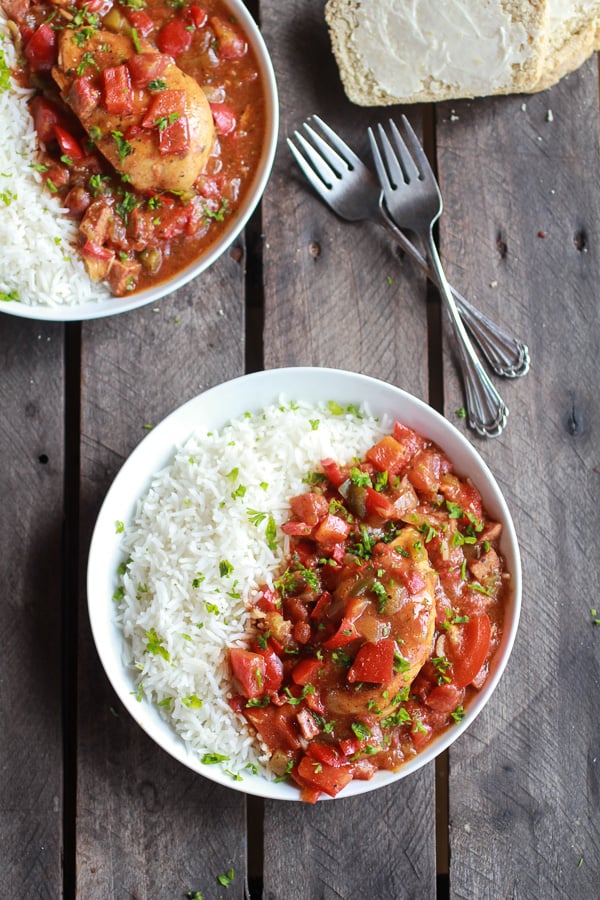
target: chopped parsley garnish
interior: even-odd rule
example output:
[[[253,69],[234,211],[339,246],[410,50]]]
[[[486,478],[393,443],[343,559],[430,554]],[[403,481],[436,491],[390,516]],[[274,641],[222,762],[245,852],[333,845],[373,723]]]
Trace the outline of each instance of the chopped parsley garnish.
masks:
[[[162,639],[158,637],[156,630],[153,628],[146,632],[146,638],[147,642],[145,650],[153,655],[158,655],[165,659],[168,663],[170,660],[170,655],[167,649],[163,645]]]
[[[353,484],[357,486],[364,487],[371,486],[371,479],[368,472],[364,472],[357,468],[350,468],[350,479]]]
[[[225,874],[221,874],[217,876],[217,880],[220,885],[227,887],[233,882],[234,878],[234,869],[230,868]]]
[[[367,740],[371,735],[371,731],[368,726],[361,722],[353,722],[351,725],[352,730],[356,737],[362,740]]]
[[[153,126],[157,127],[160,132],[164,131],[168,126],[172,124],[180,118],[180,113],[173,112],[167,115],[162,116],[153,121]]]
[[[83,53],[80,63],[77,67],[77,75],[80,76],[84,74],[86,68],[91,66],[100,72],[100,67],[94,58],[91,52],[87,51]]]
[[[150,80],[147,87],[150,92],[157,92],[165,90],[167,88],[167,84],[165,80],[160,78]]]
[[[217,764],[223,762],[230,761],[230,758],[228,756],[216,753],[205,753],[201,759],[201,763],[207,765],[212,765]]]
[[[459,706],[455,711],[451,713],[451,716],[456,723],[460,722],[464,718],[465,712],[463,707]]]
[[[120,520],[116,520],[115,523],[115,527],[116,533],[123,533],[125,528],[124,522]]]
[[[327,402],[327,406],[331,414],[336,416],[344,414],[344,410],[342,406],[336,402],[332,400]]]
[[[396,652],[394,654],[394,659],[393,668],[395,672],[400,673],[408,671],[410,668],[410,664],[407,660],[402,657],[400,653]]]
[[[226,213],[228,210],[228,199],[223,198],[220,206],[217,210],[213,210],[205,203],[202,210],[204,218],[207,220],[223,221]]]
[[[301,703],[304,698],[308,695],[315,693],[315,688],[312,684],[308,684],[303,686],[302,691],[299,697],[295,697],[293,696],[289,687],[285,687],[284,691],[286,695],[287,701],[290,705],[297,705]]]
[[[133,152],[133,148],[129,142],[125,140],[122,132],[115,130],[110,133],[117,145],[117,151],[120,159],[123,161]]]
[[[207,612],[218,615],[220,612],[219,607],[215,604],[209,601],[205,601],[205,607],[207,611]]]
[[[203,705],[203,701],[196,694],[192,694],[182,698],[182,702],[186,707],[194,709],[200,709]]]
[[[252,707],[264,708],[270,704],[270,697],[268,695],[261,697],[248,699],[246,703],[246,708],[254,708]]]
[[[221,577],[227,577],[233,573],[233,567],[231,563],[227,560],[222,560],[219,564],[219,572]]]
[[[384,586],[381,582],[376,580],[372,585],[371,589],[376,596],[378,601],[378,611],[380,614],[383,613],[388,602],[388,595],[386,590]]]
[[[139,204],[139,202],[134,195],[125,191],[122,201],[115,206],[116,211],[121,217],[125,225],[127,225],[129,221],[129,215]]]
[[[10,88],[10,80],[11,72],[10,68],[6,62],[4,51],[0,48],[0,91],[3,92]]]

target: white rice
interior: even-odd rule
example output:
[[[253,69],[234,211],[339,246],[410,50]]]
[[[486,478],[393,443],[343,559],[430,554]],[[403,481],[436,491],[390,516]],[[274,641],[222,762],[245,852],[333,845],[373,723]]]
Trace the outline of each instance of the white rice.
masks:
[[[11,76],[9,88],[0,91],[0,121],[2,132],[0,143],[0,299],[17,301],[32,306],[69,306],[112,297],[107,287],[92,282],[76,249],[78,225],[68,217],[58,198],[53,197],[42,184],[41,174],[31,167],[38,162],[38,141],[27,103],[33,91],[21,88]],[[3,63],[11,69],[17,65],[17,55],[4,14],[0,8],[0,68],[4,69]]]
[[[125,635],[139,698],[157,705],[190,750],[201,759],[207,752],[227,756],[221,766],[239,777],[245,768],[262,767],[268,757],[244,719],[233,712],[226,701],[232,694],[227,647],[245,646],[253,628],[248,609],[260,585],[273,583],[280,573],[287,540],[277,526],[276,549],[269,548],[265,534],[269,514],[279,526],[289,518],[289,499],[307,490],[306,475],[318,469],[320,460],[329,456],[344,464],[360,456],[389,429],[389,423],[373,419],[364,409],[345,411],[282,401],[280,405],[235,420],[217,433],[196,433],[177,451],[171,464],[156,476],[147,495],[139,501],[135,521],[124,530],[124,551],[129,560],[122,576],[118,619]],[[255,525],[249,518],[249,510],[267,513],[267,517]],[[219,564],[227,560],[232,571],[222,576]]]

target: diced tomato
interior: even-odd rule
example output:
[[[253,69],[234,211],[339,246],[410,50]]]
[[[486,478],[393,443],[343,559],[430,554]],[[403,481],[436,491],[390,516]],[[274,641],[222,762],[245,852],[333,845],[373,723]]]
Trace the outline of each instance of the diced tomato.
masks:
[[[349,683],[364,682],[378,684],[387,684],[392,680],[394,673],[393,667],[396,648],[396,642],[390,638],[386,638],[375,643],[367,642],[361,646],[353,663],[348,672],[347,679]]]
[[[201,7],[193,3],[189,8],[189,15],[193,25],[197,28],[202,28],[206,24],[208,17],[206,11]]]
[[[433,493],[439,491],[441,476],[447,471],[450,465],[447,459],[438,451],[432,448],[428,448],[420,451],[416,454],[406,471],[408,478],[416,490]]]
[[[127,18],[132,27],[135,28],[137,34],[144,38],[148,37],[154,29],[155,26],[153,21],[147,13],[142,9],[138,10],[132,10],[127,12]]]
[[[325,458],[321,460],[321,466],[323,469],[324,473],[333,486],[337,488],[347,479],[347,473],[341,469],[337,463],[332,458]]]
[[[356,628],[355,623],[368,605],[368,600],[357,597],[353,597],[347,602],[346,610],[338,629],[330,638],[323,642],[323,646],[329,649],[338,649],[342,647],[356,639],[360,636]]]
[[[335,544],[346,539],[351,531],[351,525],[345,520],[338,516],[328,513],[319,524],[315,530],[313,535],[315,540],[319,543],[330,543]]]
[[[391,436],[385,436],[377,443],[366,452],[366,459],[370,461],[379,472],[388,471],[391,476],[396,475],[403,468],[407,461],[407,457],[403,446]]]
[[[54,127],[55,135],[60,147],[62,153],[74,160],[79,160],[84,158],[84,154],[77,140],[67,131],[59,125],[57,123]]]
[[[164,72],[169,62],[169,57],[161,53],[147,53],[137,54],[131,57],[127,64],[129,68],[132,82],[135,87],[146,87],[152,81],[160,78]]]
[[[463,688],[470,684],[477,675],[484,664],[490,647],[491,639],[491,624],[488,616],[483,614],[469,617],[468,622],[454,625],[447,631],[445,644],[446,654],[452,665],[452,684],[457,688]]]
[[[230,658],[233,674],[239,683],[242,694],[250,700],[264,695],[265,691],[266,669],[266,663],[264,658],[261,654],[239,648],[231,648],[230,653]]]
[[[212,112],[217,131],[220,135],[225,136],[233,132],[237,125],[237,120],[233,109],[227,105],[222,103],[210,103],[210,107]]]
[[[281,597],[277,591],[266,586],[261,587],[262,596],[256,603],[257,608],[264,612],[267,612],[279,610],[281,606]]]
[[[34,126],[40,140],[45,144],[50,143],[55,137],[55,125],[61,122],[62,117],[59,111],[55,105],[41,95],[35,95],[30,103],[30,109],[34,122]]]
[[[131,113],[132,109],[132,88],[129,69],[124,63],[120,65],[103,69],[102,74],[104,89],[104,105],[107,111],[111,115],[122,115]]]
[[[360,739],[356,737],[342,739],[340,742],[340,747],[343,753],[348,757],[353,756],[361,750],[362,743]]]
[[[477,520],[481,520],[483,515],[483,509],[481,496],[476,488],[469,481],[462,481],[452,474],[445,474],[441,480],[440,491],[446,499],[457,504],[463,510],[465,514],[462,520],[465,524],[470,521],[469,516],[473,517]]]
[[[188,31],[185,22],[182,18],[177,18],[170,21],[161,28],[156,38],[157,45],[161,52],[168,54],[175,57],[189,49],[192,41],[192,33]]]
[[[314,683],[318,676],[318,672],[323,669],[323,660],[307,658],[300,661],[294,668],[292,672],[292,680],[297,684],[303,686]]]
[[[352,769],[347,766],[335,767],[324,764],[308,756],[304,756],[300,762],[297,771],[298,776],[310,787],[334,797],[345,787],[352,781]]]
[[[79,77],[74,79],[70,88],[68,96],[68,101],[75,114],[79,117],[89,115],[92,110],[98,105],[100,98],[100,91],[94,86],[89,78],[85,77]]]
[[[88,240],[85,243],[81,250],[82,255],[96,260],[107,261],[114,259],[115,255],[114,251],[110,250],[106,247],[95,244]]]
[[[368,486],[365,489],[365,504],[367,512],[378,516],[387,520],[398,517],[398,513],[393,503],[386,497],[372,488]]]
[[[422,573],[416,568],[410,565],[401,567],[400,572],[400,578],[410,594],[415,595],[424,589],[426,585],[426,581]]]
[[[326,765],[334,767],[338,767],[347,763],[344,753],[339,750],[331,744],[326,744],[320,741],[312,741],[307,748],[307,755]]]
[[[451,683],[437,685],[428,695],[425,701],[428,706],[437,711],[445,713],[450,713],[454,712],[464,699],[464,690]]]
[[[411,729],[410,734],[414,749],[417,751],[427,744],[431,738],[433,731],[432,725],[422,719],[418,719]]]
[[[292,498],[290,502],[291,512],[297,519],[310,525],[315,525],[328,513],[329,505],[326,499],[322,494],[317,494],[312,492],[308,492]]]
[[[420,450],[425,448],[427,444],[427,440],[409,427],[398,421],[394,423],[393,435],[394,439],[403,446],[407,461],[410,461],[415,454]]]
[[[184,116],[185,112],[186,94],[185,90],[168,89],[159,92],[152,99],[141,124],[145,128],[159,127],[158,123],[162,123],[162,121],[172,115]]]
[[[281,530],[286,534],[291,536],[306,537],[311,535],[313,529],[312,526],[300,521],[288,521],[281,526]]]
[[[218,41],[218,52],[220,57],[224,59],[237,59],[241,58],[246,54],[248,47],[247,43],[243,36],[236,31],[228,21],[216,16],[210,17],[210,23],[214,30]]]
[[[322,793],[320,790],[306,786],[301,786],[301,792],[300,796],[302,802],[306,803],[315,804],[318,800]]]
[[[261,738],[271,750],[281,749],[288,750],[296,750],[300,748],[300,738],[295,724],[296,708],[288,704],[279,707],[272,705],[264,707],[253,707],[244,709],[244,714],[257,730]]]
[[[164,128],[159,129],[159,152],[164,155],[171,154],[182,154],[187,152],[190,148],[190,139],[188,119],[186,115],[182,115],[173,121],[168,123]]]
[[[281,659],[270,646],[265,649],[260,651],[265,663],[264,690],[267,693],[273,693],[279,690],[283,682],[284,671]]]
[[[24,52],[33,69],[37,71],[49,71],[57,60],[57,35],[49,23],[42,23],[29,39],[25,45]]]
[[[319,619],[323,617],[332,600],[332,596],[330,592],[324,591],[319,598],[313,608],[310,614],[311,618]]]

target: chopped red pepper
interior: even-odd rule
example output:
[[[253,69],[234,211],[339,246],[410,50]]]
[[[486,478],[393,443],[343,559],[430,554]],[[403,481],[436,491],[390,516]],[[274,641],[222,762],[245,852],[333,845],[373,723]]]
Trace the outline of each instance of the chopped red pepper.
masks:
[[[46,71],[50,71],[57,59],[57,35],[49,23],[43,23],[37,29],[30,38],[25,45],[24,52],[33,69],[41,72]]]
[[[125,63],[118,66],[105,68],[102,73],[104,88],[104,104],[107,111],[110,115],[124,115],[132,112],[132,87],[129,68]]]

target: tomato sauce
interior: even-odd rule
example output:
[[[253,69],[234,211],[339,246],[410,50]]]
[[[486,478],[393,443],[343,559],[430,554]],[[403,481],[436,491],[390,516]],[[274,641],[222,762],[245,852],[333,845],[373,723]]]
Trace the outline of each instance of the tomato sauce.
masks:
[[[5,11],[18,24],[24,52],[22,83],[37,90],[30,107],[40,142],[39,168],[46,188],[60,200],[80,226],[80,250],[91,278],[108,283],[115,295],[124,295],[168,279],[199,257],[217,240],[244,199],[260,158],[265,132],[265,95],[256,59],[243,32],[222,0],[119,0],[90,0],[69,6],[46,0],[4,0]],[[185,189],[175,190],[164,173],[168,168],[179,173]],[[194,139],[207,157],[198,177],[192,166],[198,162]],[[201,107],[199,125],[191,128],[191,98]],[[210,121],[204,141],[202,115]],[[182,87],[182,73],[194,80]]]
[[[392,432],[368,450],[363,460],[341,467],[333,460],[323,460],[309,492],[291,499],[291,517],[282,527],[291,542],[286,566],[272,589],[265,585],[255,598],[256,635],[248,649],[231,648],[230,657],[235,694],[230,704],[252,724],[271,754],[270,765],[277,776],[297,783],[304,801],[315,802],[322,793],[335,796],[354,779],[369,779],[380,769],[396,770],[442,732],[461,720],[470,700],[485,685],[491,659],[501,640],[509,577],[499,550],[501,525],[488,517],[477,489],[468,480],[458,477],[442,449],[397,421]]]

